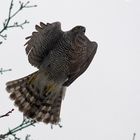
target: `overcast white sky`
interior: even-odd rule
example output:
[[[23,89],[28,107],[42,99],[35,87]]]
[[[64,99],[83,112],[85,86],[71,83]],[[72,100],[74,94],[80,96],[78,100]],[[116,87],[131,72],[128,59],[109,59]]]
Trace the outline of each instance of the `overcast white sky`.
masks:
[[[26,9],[19,14],[14,20],[21,22],[28,18],[30,24],[24,26],[25,30],[13,29],[5,32],[8,34],[8,39],[0,47],[0,66],[6,69],[13,68],[12,72],[8,72],[0,76],[0,92],[1,96],[0,101],[0,115],[13,108],[16,110],[8,117],[0,119],[0,133],[6,132],[8,128],[14,127],[20,123],[22,119],[22,114],[14,107],[13,102],[9,100],[8,95],[5,90],[5,83],[10,80],[22,77],[35,71],[36,69],[29,64],[24,49],[25,37],[31,35],[31,32],[34,31],[34,25],[39,23],[40,21],[47,22],[61,21],[63,30],[68,30],[76,25],[82,25],[87,28],[86,33],[89,38],[98,42],[98,51],[92,63],[86,72],[69,87],[62,105],[61,115],[63,128],[55,127],[52,131],[49,125],[41,123],[33,127],[28,128],[17,134],[22,137],[26,136],[26,134],[31,134],[32,140],[57,140],[55,139],[64,140],[132,140],[133,133],[136,132],[136,140],[140,140],[140,58],[140,0],[68,0],[70,1],[62,0],[57,1],[55,0],[32,0],[31,4],[38,4],[37,8]],[[0,5],[0,27],[2,27],[2,23],[8,13],[8,8],[11,0],[5,0]],[[18,7],[17,2],[15,6],[16,9]]]

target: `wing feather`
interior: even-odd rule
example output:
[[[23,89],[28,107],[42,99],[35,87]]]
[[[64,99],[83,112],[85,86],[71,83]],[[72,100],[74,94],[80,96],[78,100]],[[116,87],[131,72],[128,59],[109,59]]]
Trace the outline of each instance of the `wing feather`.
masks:
[[[77,53],[73,55],[75,56],[72,56],[73,59],[71,59],[71,67],[68,80],[62,85],[67,86],[68,86],[73,82],[83,73],[84,73],[90,64],[97,50],[97,44],[96,42],[92,42],[84,35],[79,35],[75,38],[74,47],[74,48],[78,49],[75,52]]]
[[[48,24],[44,24],[43,22],[40,22],[40,26],[38,25],[35,26],[35,28],[37,31],[32,33],[32,35],[28,37],[26,37],[26,39],[30,39],[24,44],[26,45],[26,49],[25,49],[27,56],[28,54],[28,59],[31,65],[35,66],[35,67],[39,68],[45,56],[46,57],[48,55],[49,51],[55,47],[55,44],[59,39],[62,33],[61,26],[59,22],[55,22],[51,24],[47,23]]]

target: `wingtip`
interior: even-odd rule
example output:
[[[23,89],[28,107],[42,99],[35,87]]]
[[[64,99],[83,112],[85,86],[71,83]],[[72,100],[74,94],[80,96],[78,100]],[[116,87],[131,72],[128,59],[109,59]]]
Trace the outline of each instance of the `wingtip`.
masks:
[[[44,28],[47,26],[45,23],[41,22],[40,21],[40,25],[43,29]]]
[[[42,32],[42,27],[38,26],[40,25],[35,25],[35,29],[40,32],[41,30]]]

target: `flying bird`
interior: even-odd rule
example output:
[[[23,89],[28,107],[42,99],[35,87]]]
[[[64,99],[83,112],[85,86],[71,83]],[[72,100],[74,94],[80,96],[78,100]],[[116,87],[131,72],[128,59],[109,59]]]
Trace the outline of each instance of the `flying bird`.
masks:
[[[61,31],[61,22],[56,22],[44,24],[45,23],[40,22],[40,26],[36,25],[35,27],[37,31],[32,33],[32,35],[26,38],[29,41],[25,44],[26,48],[26,52],[30,64],[38,68],[37,71],[25,77],[15,80],[6,83],[6,89],[10,94],[10,98],[15,101],[13,102],[19,109],[23,114],[25,116],[36,121],[41,122],[53,124],[58,124],[60,120],[60,112],[62,100],[64,97],[66,89],[69,86],[87,69],[93,58],[96,52],[97,48],[97,43],[94,41],[90,41],[85,34],[86,28],[82,26],[77,26],[68,31]]]

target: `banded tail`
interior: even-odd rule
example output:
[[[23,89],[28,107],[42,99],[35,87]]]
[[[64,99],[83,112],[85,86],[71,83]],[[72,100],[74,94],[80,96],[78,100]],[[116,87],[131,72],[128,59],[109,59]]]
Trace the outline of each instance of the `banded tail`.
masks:
[[[35,81],[37,81],[38,71],[25,77],[17,80],[11,81],[6,83],[7,88],[6,86],[7,91],[10,93],[10,97],[13,101],[14,100],[15,105],[18,106],[19,110],[28,118],[31,118],[38,121],[42,121],[46,123],[57,124],[59,123],[60,119],[60,112],[62,99],[65,93],[65,87],[64,87],[48,81],[48,82],[44,88],[43,86],[43,90],[40,91],[40,87],[35,86]]]

